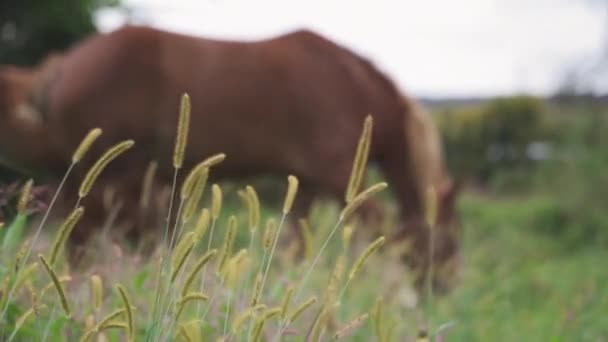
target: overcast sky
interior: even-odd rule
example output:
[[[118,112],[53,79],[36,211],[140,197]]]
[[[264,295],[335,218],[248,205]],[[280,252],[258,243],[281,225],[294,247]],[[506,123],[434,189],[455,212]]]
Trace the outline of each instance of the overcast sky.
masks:
[[[370,58],[405,90],[417,96],[470,96],[510,94],[520,92],[547,94],[555,89],[567,66],[579,63],[590,63],[601,47],[605,13],[600,6],[589,5],[593,0],[389,0],[314,0],[298,1],[274,0],[122,0],[125,4],[132,7],[135,21],[168,30],[208,37],[234,39],[261,39],[303,27],[315,30]],[[104,10],[97,14],[97,25],[104,31],[112,30],[124,23],[124,17],[114,10]]]

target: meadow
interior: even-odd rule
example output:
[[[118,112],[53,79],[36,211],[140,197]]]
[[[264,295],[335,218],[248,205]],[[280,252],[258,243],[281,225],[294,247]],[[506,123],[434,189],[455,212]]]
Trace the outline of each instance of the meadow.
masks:
[[[406,269],[398,258],[402,246],[382,246],[383,239],[374,240],[372,229],[360,223],[344,224],[340,218],[358,203],[357,196],[374,197],[383,203],[389,217],[378,229],[389,233],[395,222],[395,206],[388,188],[383,191],[382,177],[370,169],[371,194],[357,186],[345,209],[332,202],[317,201],[308,222],[304,222],[306,243],[302,247],[285,238],[294,233],[284,220],[289,214],[290,196],[297,196],[297,181],[293,178],[254,188],[238,183],[206,185],[206,174],[221,157],[209,160],[193,175],[191,186],[177,185],[184,203],[175,203],[172,210],[179,216],[193,208],[174,249],[157,248],[147,257],[135,248],[100,232],[88,248],[91,266],[84,271],[71,270],[63,256],[63,241],[71,223],[78,221],[78,211],[63,224],[46,224],[32,252],[27,251],[40,219],[28,216],[23,199],[16,215],[0,232],[2,245],[0,268],[0,341],[158,341],[173,340],[196,341],[218,340],[227,341],[278,340],[281,331],[285,341],[321,340],[378,341],[608,341],[608,273],[605,266],[608,248],[604,165],[608,164],[605,154],[605,113],[601,108],[581,106],[549,108],[557,136],[551,136],[557,154],[577,157],[544,161],[534,165],[500,166],[488,181],[488,168],[483,168],[483,187],[474,182],[459,198],[459,209],[462,220],[462,270],[449,292],[437,293],[413,287],[414,271]],[[354,167],[352,179],[361,178],[362,168]],[[202,203],[190,204],[197,193],[202,194]]]

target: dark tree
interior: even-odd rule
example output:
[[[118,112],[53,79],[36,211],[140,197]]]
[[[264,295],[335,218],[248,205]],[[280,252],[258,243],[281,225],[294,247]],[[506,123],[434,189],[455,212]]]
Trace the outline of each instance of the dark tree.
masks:
[[[93,19],[93,12],[100,7],[118,5],[119,0],[0,0],[0,64],[32,65],[37,62],[48,53],[52,51],[63,50],[69,47],[77,41],[97,31]]]

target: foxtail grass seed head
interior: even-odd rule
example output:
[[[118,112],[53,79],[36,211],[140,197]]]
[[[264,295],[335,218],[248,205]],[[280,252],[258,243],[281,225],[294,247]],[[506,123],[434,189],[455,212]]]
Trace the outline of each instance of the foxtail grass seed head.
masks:
[[[354,198],[358,192],[362,182],[367,164],[368,157],[371,144],[371,139],[373,124],[373,119],[369,114],[365,120],[363,130],[359,140],[351,173],[345,196],[346,203],[350,203]]]
[[[366,321],[368,317],[367,313],[364,314],[354,319],[338,330],[333,336],[333,340],[337,340],[340,339],[347,337],[350,335],[357,329]]]
[[[248,185],[246,189],[249,200],[250,205],[249,212],[249,223],[250,227],[249,228],[251,233],[254,234],[257,229],[259,225],[260,219],[260,205],[259,198],[257,193],[253,187]]]
[[[281,311],[281,320],[283,320],[286,318],[289,308],[294,289],[293,286],[289,286],[286,291],[282,300]]]
[[[344,251],[348,251],[353,232],[354,227],[352,225],[348,225],[344,227],[342,237],[343,243],[343,247]]]
[[[431,229],[435,226],[437,217],[437,194],[433,186],[427,188],[425,196],[425,210],[426,220],[428,225]]]
[[[196,278],[201,269],[208,263],[211,258],[217,254],[217,249],[213,249],[209,251],[198,260],[188,275],[185,281],[181,293],[183,297],[187,293],[189,288]]]
[[[353,198],[346,206],[342,211],[340,215],[340,220],[343,221],[347,220],[364,202],[375,194],[383,190],[387,187],[387,183],[381,182],[370,187]]]
[[[290,212],[293,205],[298,188],[299,181],[298,180],[295,176],[289,174],[288,179],[288,187],[284,202],[283,209],[282,211],[284,215],[288,214]]]
[[[192,217],[194,213],[199,207],[201,197],[203,193],[207,182],[209,172],[207,168],[201,170],[193,187],[191,194],[188,199],[185,206],[184,212],[182,216],[182,221],[185,223],[189,222]]]
[[[259,341],[265,324],[265,320],[260,317],[261,318],[256,319],[249,341],[253,342],[257,342]]]
[[[313,305],[317,302],[317,298],[315,297],[311,297],[294,310],[290,315],[287,323],[291,323],[295,321],[302,313]]]
[[[206,233],[210,225],[211,215],[210,217],[210,212],[207,208],[203,208],[199,216],[195,225],[194,231],[194,235],[195,243],[196,244],[202,240]]]
[[[184,265],[186,260],[192,251],[194,245],[193,232],[189,232],[193,234],[188,236],[187,240],[184,241],[183,247],[178,251],[176,247],[176,253],[174,253],[173,266],[171,277],[171,283],[174,283],[177,277]]]
[[[84,156],[88,151],[92,145],[102,133],[102,130],[99,128],[95,128],[90,130],[83,140],[81,142],[73,154],[72,159],[72,163],[75,164],[79,162]]]
[[[226,232],[223,246],[222,250],[222,254],[218,266],[217,273],[220,274],[225,264],[229,257],[232,253],[233,246],[236,234],[237,222],[237,218],[233,215],[229,217],[228,228]]]
[[[304,253],[305,260],[309,260],[313,254],[313,247],[314,241],[311,229],[307,219],[302,218],[298,220],[301,231],[302,231],[304,248]]]
[[[60,281],[56,274],[52,268],[46,260],[43,255],[39,254],[39,258],[44,267],[46,271],[49,275],[57,292],[63,309],[66,316],[69,318],[71,317],[71,313],[67,298],[64,291]]]
[[[201,292],[191,292],[193,293],[189,293],[181,298],[180,303],[181,305],[185,304],[190,301],[198,300],[201,301],[205,301],[209,299],[209,296]]]
[[[16,255],[14,259],[13,273],[16,275],[19,274],[20,267],[23,267],[23,263],[22,262],[24,258],[26,253],[28,252],[30,244],[28,239],[26,239],[21,245],[21,246]]]
[[[126,313],[126,308],[123,307],[123,308],[115,310],[101,319],[97,325],[97,326],[96,330],[100,330],[107,324],[118,317]]]
[[[192,301],[206,301],[210,298],[205,294],[201,292],[191,292],[184,296],[180,299],[177,305],[177,312],[176,316],[178,319],[186,305],[187,304]]]
[[[252,296],[250,303],[250,307],[254,307],[259,304],[259,302],[261,295],[263,277],[261,272],[259,272],[256,276],[253,289]]]
[[[233,290],[236,289],[237,282],[240,275],[244,273],[243,269],[247,259],[247,249],[241,249],[236,255],[229,259],[226,266],[223,271],[223,278],[225,281],[226,287]]]
[[[173,157],[173,165],[175,169],[179,169],[183,166],[183,162],[187,143],[190,123],[191,107],[190,98],[188,94],[184,93],[181,98],[179,118],[177,129],[177,133],[174,152]]]
[[[264,233],[263,240],[263,246],[266,251],[268,251],[272,248],[275,237],[277,226],[276,222],[273,218],[269,218],[271,219],[268,219]]]
[[[31,308],[26,311],[15,321],[15,325],[14,327],[12,336],[14,336],[14,333],[20,330],[23,325],[27,320],[34,312],[33,308]],[[8,339],[11,340],[12,338]]]
[[[268,309],[257,319],[253,329],[251,342],[252,341],[256,342],[260,339],[262,331],[266,322],[266,321],[275,316],[280,314],[282,308],[278,307],[276,308]]]
[[[121,154],[132,147],[134,144],[134,140],[127,140],[113,146],[104,153],[89,170],[81,184],[79,190],[79,197],[82,198],[86,196],[90,191],[94,183],[105,167],[113,160]]]
[[[250,307],[235,317],[234,321],[233,321],[231,330],[233,335],[236,335],[239,331],[241,327],[245,322],[251,318],[254,312],[254,307]]]
[[[200,163],[192,168],[184,180],[181,187],[180,192],[180,200],[184,201],[189,198],[194,190],[195,185],[202,173],[206,171],[208,174],[208,168],[201,165],[204,163]]]
[[[225,153],[220,153],[209,157],[202,162],[202,167],[210,168],[224,161],[226,157]]]
[[[146,210],[149,206],[152,192],[152,188],[158,167],[158,162],[154,160],[149,163],[146,169],[143,179],[142,184],[142,188],[140,200],[140,208]]]
[[[134,327],[133,314],[131,306],[131,302],[127,293],[123,286],[120,284],[116,284],[116,288],[118,291],[123,302],[123,305],[126,311],[127,321],[127,329],[129,338],[127,339],[130,341],[134,341]]]
[[[114,322],[109,322],[99,329],[99,332],[109,329],[120,329],[129,331],[129,327],[128,323],[122,322],[116,322],[112,321]]]
[[[40,297],[42,298],[49,290],[55,286],[52,280],[45,286],[45,288],[44,286],[40,292]],[[62,276],[57,278],[60,283],[65,283],[70,281],[72,280],[71,276]]]
[[[219,216],[221,211],[222,201],[222,192],[220,186],[217,184],[213,184],[212,187],[212,195],[211,212],[211,216],[214,221],[218,219]]]
[[[243,205],[249,209],[250,208],[251,208],[250,198],[248,196],[246,190],[239,190],[238,189],[237,194]]]
[[[51,265],[54,265],[57,258],[61,250],[72,231],[74,227],[78,222],[81,218],[84,212],[84,207],[80,206],[72,211],[72,212],[65,220],[60,227],[57,233],[50,252],[49,259]]]
[[[271,308],[265,311],[264,312],[261,316],[264,320],[268,320],[276,316],[280,315],[282,309],[280,308],[282,307],[273,307],[275,308]]]
[[[354,277],[359,271],[367,259],[379,249],[383,245],[385,241],[385,237],[381,236],[369,245],[359,257],[354,264],[352,269],[349,275],[349,279],[353,279]]]
[[[22,188],[17,207],[18,211],[19,214],[24,215],[26,210],[27,205],[29,201],[33,184],[33,180],[29,179]]]
[[[93,275],[90,277],[91,287],[91,294],[92,298],[93,308],[96,312],[100,312],[103,300],[103,286],[101,277],[98,275]]]

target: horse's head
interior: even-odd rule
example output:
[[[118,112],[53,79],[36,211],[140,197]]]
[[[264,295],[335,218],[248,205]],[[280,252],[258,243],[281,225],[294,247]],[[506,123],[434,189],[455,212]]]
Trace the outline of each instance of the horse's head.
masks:
[[[40,111],[36,106],[33,95],[37,85],[36,72],[32,69],[23,68],[14,66],[0,66],[0,163],[7,167],[20,169],[39,158],[31,150],[32,146],[45,143],[41,134],[44,127]]]

